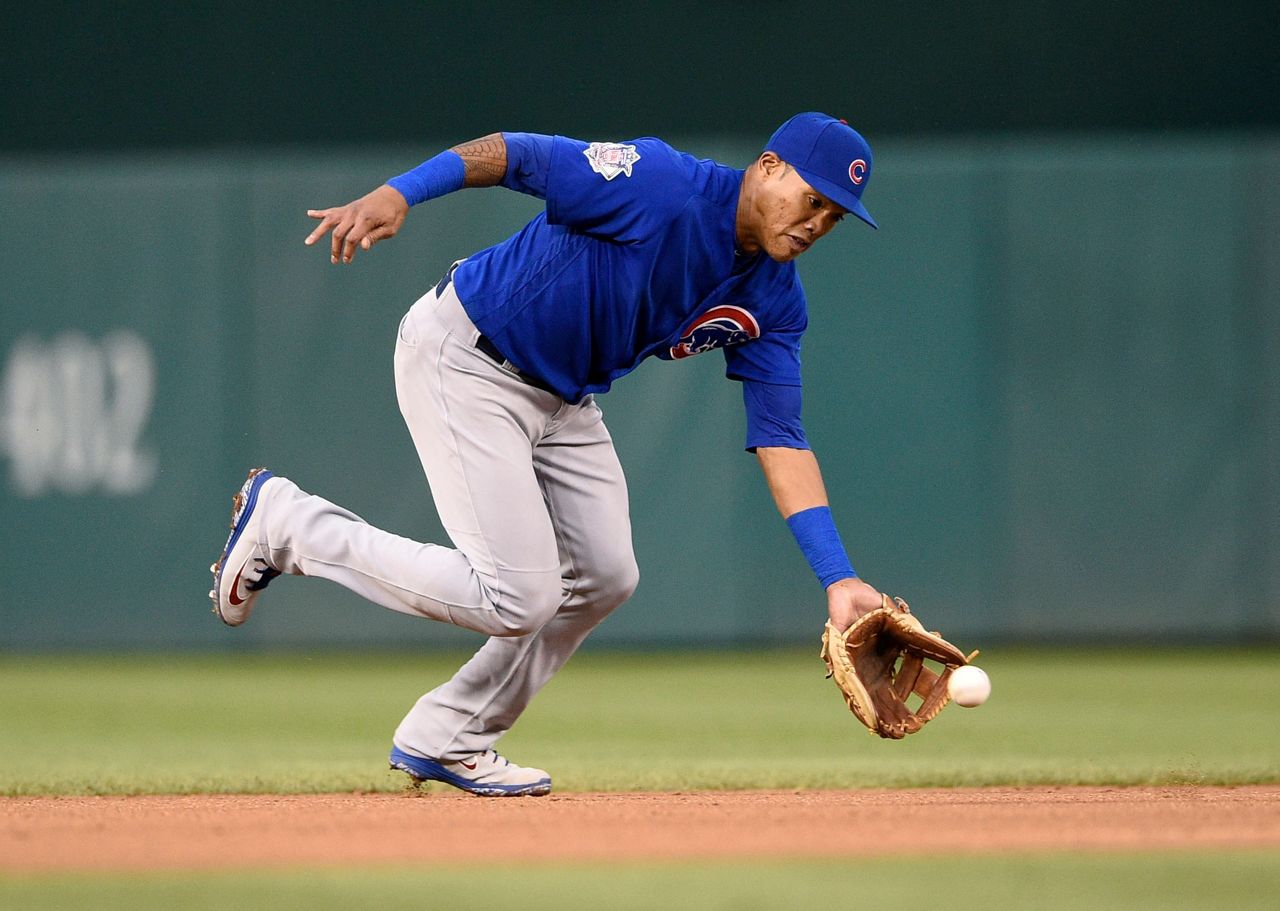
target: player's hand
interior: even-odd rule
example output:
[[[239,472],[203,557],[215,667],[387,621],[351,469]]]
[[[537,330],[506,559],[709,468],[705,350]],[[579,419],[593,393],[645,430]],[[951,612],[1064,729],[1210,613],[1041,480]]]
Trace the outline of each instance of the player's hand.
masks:
[[[882,594],[873,587],[859,578],[850,578],[835,582],[827,588],[829,618],[839,631],[847,630],[858,617],[877,609],[882,606]]]
[[[305,240],[306,245],[311,245],[331,231],[331,263],[351,263],[358,247],[366,251],[379,241],[392,237],[397,233],[409,210],[408,204],[403,196],[391,186],[384,184],[363,197],[341,207],[307,211],[308,216],[321,221]]]

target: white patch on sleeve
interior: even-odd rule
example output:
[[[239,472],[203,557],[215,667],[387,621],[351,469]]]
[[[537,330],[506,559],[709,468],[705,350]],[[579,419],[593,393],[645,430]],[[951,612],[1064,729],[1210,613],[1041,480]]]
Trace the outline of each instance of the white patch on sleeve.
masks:
[[[593,142],[583,152],[593,170],[607,181],[611,180],[621,174],[627,177],[632,176],[632,167],[640,158],[635,146],[626,144]]]

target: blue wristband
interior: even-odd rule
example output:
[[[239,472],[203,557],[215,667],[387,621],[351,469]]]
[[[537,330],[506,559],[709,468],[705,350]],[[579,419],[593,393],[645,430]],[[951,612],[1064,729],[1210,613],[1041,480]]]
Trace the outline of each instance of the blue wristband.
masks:
[[[815,574],[824,588],[841,579],[857,577],[842,543],[829,508],[824,505],[800,511],[787,518],[787,523]]]
[[[433,157],[412,170],[391,179],[386,182],[402,194],[410,206],[451,193],[464,187],[465,163],[455,151],[448,150]]]

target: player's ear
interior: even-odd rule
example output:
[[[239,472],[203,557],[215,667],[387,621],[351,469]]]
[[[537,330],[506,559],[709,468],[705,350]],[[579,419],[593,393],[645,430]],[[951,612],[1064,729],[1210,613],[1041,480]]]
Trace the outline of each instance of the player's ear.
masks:
[[[782,169],[784,164],[777,154],[772,151],[764,151],[757,160],[756,165],[760,170],[762,177],[772,176]]]

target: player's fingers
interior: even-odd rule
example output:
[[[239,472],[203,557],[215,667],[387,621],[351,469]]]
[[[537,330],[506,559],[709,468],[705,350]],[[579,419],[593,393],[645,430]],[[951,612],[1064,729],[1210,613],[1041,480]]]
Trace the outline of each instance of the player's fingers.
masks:
[[[346,239],[347,235],[351,230],[353,226],[351,221],[345,218],[334,225],[331,235],[331,263],[337,263],[341,260],[343,249],[343,245]]]
[[[331,210],[308,210],[306,214],[310,217],[320,219],[320,222],[307,237],[304,242],[307,245],[312,245],[321,237],[332,228],[334,221],[331,214]]]
[[[351,258],[356,255],[356,245],[365,234],[356,229],[356,225],[352,225],[347,231],[347,236],[342,238],[342,251],[339,255],[343,262],[351,262]]]
[[[366,250],[370,249],[372,245],[382,240],[389,238],[395,234],[395,229],[389,225],[381,225],[368,232],[362,241],[362,248]]]
[[[342,259],[344,263],[350,263],[354,258],[357,246],[361,244],[368,233],[368,222],[367,218],[361,218],[348,230],[344,239],[342,253]]]

